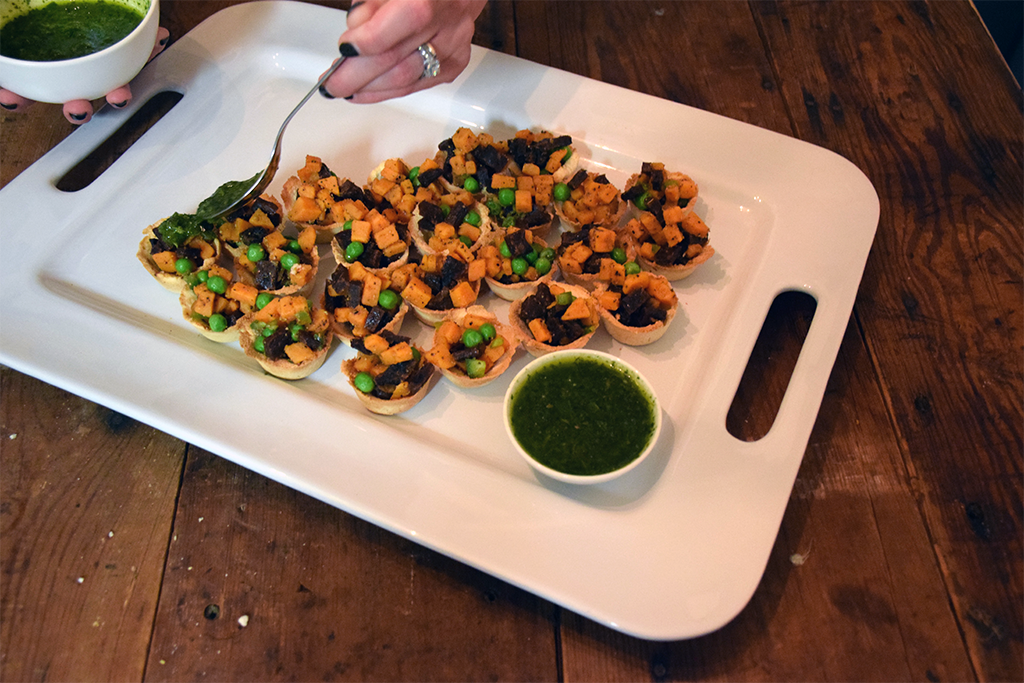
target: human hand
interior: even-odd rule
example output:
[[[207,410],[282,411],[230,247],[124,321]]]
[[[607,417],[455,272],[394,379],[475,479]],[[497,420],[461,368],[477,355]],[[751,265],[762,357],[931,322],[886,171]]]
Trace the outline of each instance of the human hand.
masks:
[[[469,63],[471,42],[475,28],[474,23],[486,4],[486,0],[366,0],[353,4],[348,13],[346,30],[339,39],[341,54],[351,57],[327,81],[321,91],[326,97],[340,96],[357,103],[371,103],[402,96],[440,84],[453,81]],[[417,48],[429,42],[434,48],[439,65],[437,76],[425,77],[425,60]]]
[[[93,112],[93,104],[88,100],[75,100],[64,103],[63,108],[64,117],[72,124],[79,125],[86,123],[91,119]],[[18,112],[23,111],[33,102],[10,91],[0,88],[0,107],[11,112]],[[106,100],[112,107],[120,109],[126,106],[133,99],[129,84],[115,89],[106,95]],[[169,37],[169,31],[161,26],[157,33],[157,40],[149,59],[153,58],[166,47]]]

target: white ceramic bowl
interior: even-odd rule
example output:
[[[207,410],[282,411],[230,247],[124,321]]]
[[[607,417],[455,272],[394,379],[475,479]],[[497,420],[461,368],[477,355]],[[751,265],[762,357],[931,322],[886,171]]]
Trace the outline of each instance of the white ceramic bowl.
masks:
[[[146,64],[155,44],[159,21],[159,0],[110,0],[145,12],[144,17],[135,30],[116,44],[95,53],[72,59],[48,62],[21,60],[0,55],[0,86],[30,100],[51,103],[62,103],[77,99],[95,100],[103,97],[109,92],[130,82]],[[55,0],[0,0],[0,25],[37,7],[44,6]]]
[[[505,395],[503,409],[504,425],[509,438],[522,457],[537,471],[553,479],[563,482],[575,484],[596,484],[606,482],[618,477],[635,468],[648,457],[659,439],[662,423],[662,418],[660,404],[653,388],[643,375],[629,364],[607,353],[583,349],[555,351],[535,359],[523,368],[513,379]],[[588,358],[606,363],[627,374],[646,397],[650,405],[654,418],[654,427],[646,445],[637,457],[619,468],[612,471],[594,475],[570,474],[554,469],[536,460],[520,443],[515,436],[511,424],[511,413],[513,397],[526,381],[547,365],[571,360],[574,358]]]

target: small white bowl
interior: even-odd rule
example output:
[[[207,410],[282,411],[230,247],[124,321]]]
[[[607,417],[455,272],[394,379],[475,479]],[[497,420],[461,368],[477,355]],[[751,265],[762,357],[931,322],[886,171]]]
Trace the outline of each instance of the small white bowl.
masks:
[[[524,367],[513,379],[505,395],[503,407],[504,426],[509,438],[522,457],[537,471],[555,480],[573,484],[596,484],[603,483],[618,477],[635,468],[646,459],[658,441],[662,424],[661,407],[653,388],[643,375],[629,364],[607,353],[583,349],[557,350],[537,358]],[[599,474],[590,475],[582,474],[569,474],[552,468],[538,461],[523,447],[515,436],[511,423],[511,416],[513,397],[526,381],[543,368],[551,364],[569,361],[575,358],[585,358],[598,361],[612,366],[628,375],[648,401],[654,418],[654,427],[646,444],[638,456],[617,469]]]
[[[61,103],[78,99],[95,100],[103,97],[109,92],[130,82],[146,64],[153,50],[159,25],[159,0],[110,0],[146,12],[141,22],[130,34],[117,43],[97,52],[73,59],[54,61],[29,61],[0,56],[0,86],[30,100],[48,103]],[[0,5],[0,25],[25,13],[25,9],[45,6],[55,0],[25,0],[17,3],[5,1]]]

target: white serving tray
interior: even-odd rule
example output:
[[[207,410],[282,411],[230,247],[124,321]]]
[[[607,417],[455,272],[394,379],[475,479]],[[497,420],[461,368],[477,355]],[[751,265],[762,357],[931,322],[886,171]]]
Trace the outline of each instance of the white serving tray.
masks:
[[[658,390],[667,422],[653,457],[620,481],[579,489],[538,478],[505,439],[500,404],[509,380],[530,358],[523,353],[502,379],[474,393],[441,381],[420,405],[399,417],[381,418],[363,410],[339,369],[353,351],[340,346],[314,376],[293,384],[267,376],[234,345],[218,345],[197,335],[182,318],[178,301],[147,274],[134,256],[143,228],[175,211],[189,211],[223,181],[248,177],[264,162],[279,123],[333,59],[346,16],[339,11],[293,2],[250,2],[224,10],[197,27],[150,64],[133,84],[136,97],[127,111],[104,110],[0,191],[0,280],[5,294],[0,316],[0,362],[142,421],[623,632],[654,640],[698,636],[723,626],[745,606],[762,576],[850,314],[879,216],[878,197],[862,172],[832,152],[743,123],[475,47],[470,65],[455,83],[389,103],[368,106],[314,97],[290,124],[274,193],[309,153],[322,157],[334,171],[362,183],[376,163],[397,155],[416,165],[462,124],[506,137],[523,127],[571,133],[588,166],[603,169],[619,187],[645,161],[660,161],[692,175],[702,187],[697,210],[709,224],[716,256],[676,288],[683,308],[666,337],[646,348],[623,347],[599,330],[591,346],[620,356],[643,371]],[[818,300],[814,318],[772,430],[758,442],[741,442],[726,432],[725,417],[772,298],[789,288],[807,292]],[[155,93],[170,89],[185,97],[90,186],[75,193],[60,193],[53,184]],[[429,339],[425,326],[410,318],[402,332]],[[489,294],[483,301],[504,316],[506,307]]]

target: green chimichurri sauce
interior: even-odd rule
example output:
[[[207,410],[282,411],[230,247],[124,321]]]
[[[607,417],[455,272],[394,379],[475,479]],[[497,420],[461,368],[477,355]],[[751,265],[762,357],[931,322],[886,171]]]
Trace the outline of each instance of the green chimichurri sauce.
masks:
[[[250,188],[252,188],[263,172],[261,171],[248,180],[240,181],[229,181],[223,184],[209,197],[199,204],[196,215],[204,219],[210,219],[220,215],[237,201],[243,198]]]
[[[599,359],[573,357],[551,362],[541,367],[523,382],[511,398],[510,421],[514,436],[523,448],[537,461],[554,470],[573,475],[597,475],[617,470],[637,458],[646,447],[655,429],[654,405],[651,399],[627,372]]]
[[[94,53],[115,44],[134,30],[143,19],[143,13],[133,8],[102,0],[84,0],[67,2],[55,2],[29,10],[26,14],[16,17],[0,27],[0,54],[11,58],[30,61],[54,61],[70,59]]]

